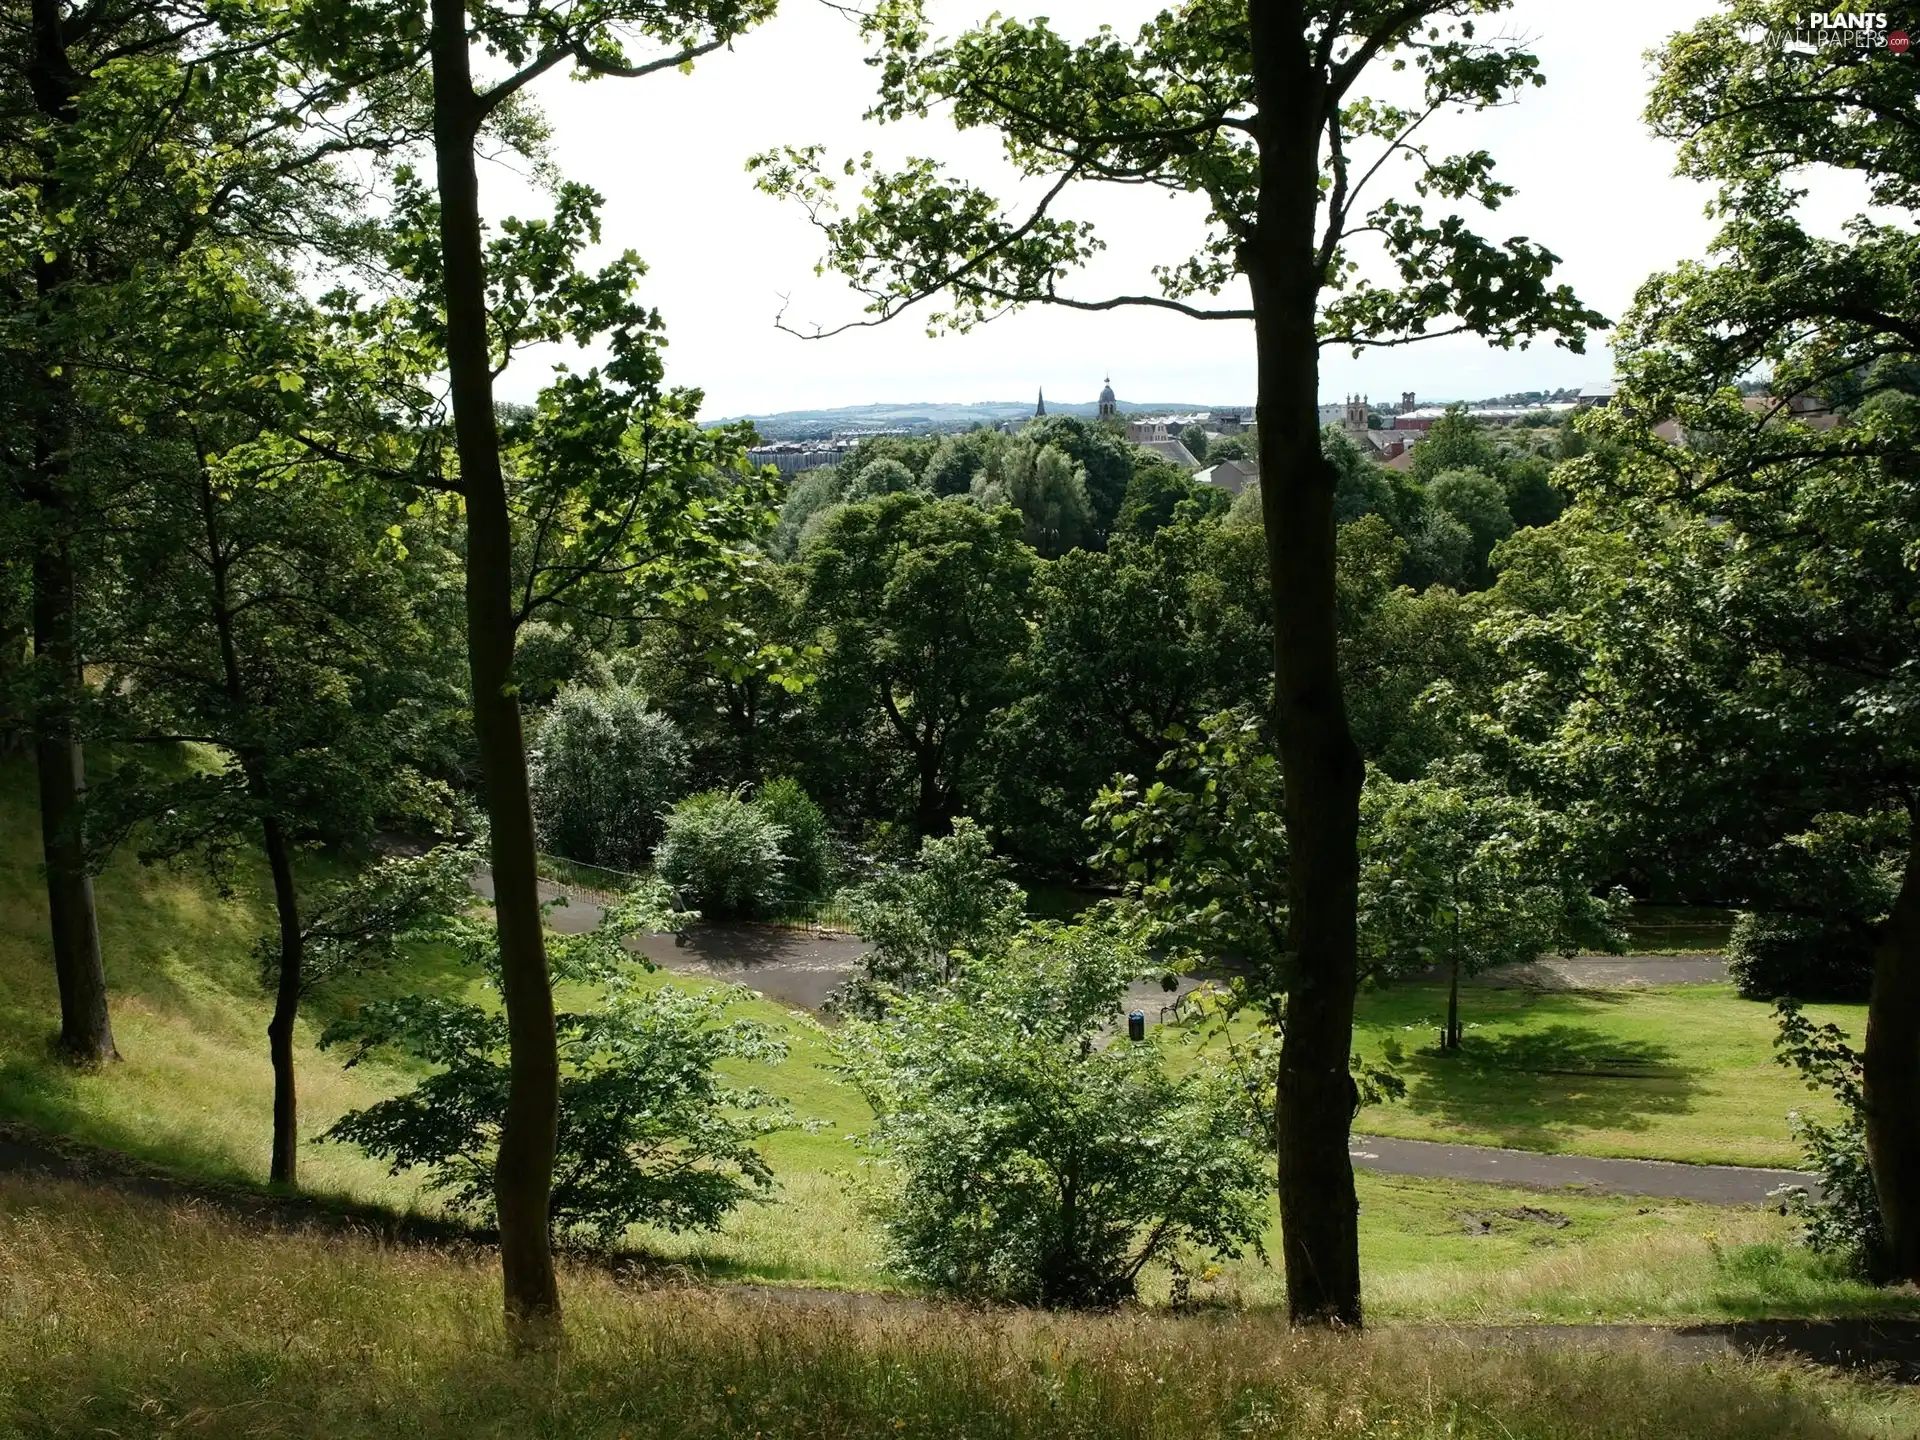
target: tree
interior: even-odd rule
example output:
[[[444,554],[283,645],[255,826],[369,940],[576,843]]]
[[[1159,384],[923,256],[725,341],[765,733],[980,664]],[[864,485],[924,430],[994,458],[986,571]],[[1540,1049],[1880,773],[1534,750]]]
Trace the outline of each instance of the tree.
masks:
[[[1181,442],[1196,461],[1205,462],[1209,452],[1209,438],[1207,433],[1198,423],[1187,427],[1181,434]]]
[[[689,745],[695,786],[728,788],[756,781],[772,767],[798,766],[807,748],[801,729],[806,695],[821,653],[802,617],[803,579],[800,566],[744,565],[735,583],[707,586],[705,596],[668,609],[641,633],[639,648],[629,655],[640,690],[679,726]]]
[[[743,476],[745,429],[703,433],[693,422],[701,396],[662,388],[658,316],[633,298],[643,266],[630,251],[591,276],[576,268],[578,251],[598,239],[597,196],[585,187],[561,185],[552,222],[510,222],[489,245],[480,214],[475,152],[485,136],[524,146],[538,139],[520,98],[527,84],[563,65],[585,78],[684,69],[772,14],[772,0],[524,0],[469,8],[462,0],[430,0],[423,31],[418,13],[363,3],[306,7],[297,47],[345,78],[400,75],[432,90],[433,197],[403,172],[397,201],[399,270],[414,289],[413,327],[444,362],[458,476],[435,478],[464,501],[468,664],[486,805],[512,1077],[497,1155],[497,1194],[505,1311],[516,1344],[537,1347],[558,1335],[562,1318],[547,1226],[561,1075],[538,899],[535,832],[513,656],[516,626],[570,593],[672,591],[692,561],[711,562],[757,523],[765,502],[754,493],[725,521],[726,475]],[[565,340],[603,342],[610,358],[584,374],[561,372],[530,418],[506,437],[519,483],[510,488],[493,382],[519,347]],[[502,78],[475,81],[475,46],[508,67]],[[517,552],[516,517],[532,521],[532,544]],[[629,59],[628,43],[658,46],[647,59]]]
[[[917,488],[918,482],[912,470],[897,459],[880,458],[871,461],[858,470],[842,497],[846,502],[855,503],[888,494],[903,493]]]
[[[121,319],[134,356],[118,394],[123,422],[141,432],[146,482],[123,501],[118,558],[126,577],[101,654],[105,703],[135,740],[191,741],[219,747],[221,766],[171,778],[130,761],[110,783],[123,818],[147,820],[143,858],[200,850],[220,872],[234,847],[257,840],[267,860],[278,924],[266,967],[276,1001],[268,1031],[274,1075],[272,1181],[296,1183],[298,1144],[293,1032],[301,999],[314,983],[306,958],[312,934],[295,869],[298,851],[309,843],[366,844],[383,822],[445,819],[445,800],[403,762],[412,707],[373,703],[379,672],[405,671],[425,647],[395,562],[402,510],[387,497],[357,492],[332,465],[291,444],[306,407],[304,391],[259,382],[313,354],[317,328],[303,306],[274,307],[272,292],[212,254],[180,267],[190,282],[150,296],[151,311],[128,306]],[[237,375],[221,357],[248,353],[260,369]],[[404,683],[381,697],[397,702]]]
[[[1379,514],[1393,521],[1398,509],[1393,489],[1384,470],[1364,453],[1343,427],[1329,425],[1322,431],[1322,447],[1327,459],[1337,471],[1334,510],[1336,525],[1346,525],[1368,514]]]
[[[1089,852],[1083,821],[1096,792],[1117,772],[1151,774],[1174,735],[1222,708],[1259,703],[1267,691],[1271,645],[1262,536],[1212,519],[1168,525],[1145,538],[1117,533],[1104,553],[1076,549],[1036,572],[1032,632],[1016,671],[1017,698],[996,716],[990,742],[992,778],[978,809],[1007,847],[1029,867],[1069,875],[1082,873]]]
[[[1087,492],[1085,471],[1053,445],[1013,444],[996,451],[973,483],[972,498],[985,509],[1011,506],[1023,517],[1022,540],[1045,558],[1056,558],[1091,537],[1093,516]]]
[[[764,914],[786,889],[787,831],[770,813],[735,792],[714,789],[687,797],[669,811],[658,856],[658,874],[671,886],[677,899],[709,919],[753,918]]]
[[[782,776],[767,780],[757,787],[753,803],[758,812],[783,832],[782,898],[801,901],[823,899],[832,891],[837,867],[833,834],[826,814],[792,777]]]
[[[1418,126],[1443,108],[1485,108],[1540,80],[1533,57],[1512,42],[1477,38],[1482,0],[1346,4],[1259,0],[1248,9],[1211,1],[1149,20],[1130,45],[1106,29],[1075,45],[1041,22],[1000,21],[936,42],[917,4],[882,7],[865,23],[879,46],[879,118],[892,121],[947,106],[957,126],[996,131],[1011,162],[1040,189],[1023,216],[923,159],[889,175],[864,162],[862,203],[844,215],[835,209],[839,182],[815,148],[757,157],[764,186],[805,203],[828,237],[826,262],[868,300],[866,325],[943,296],[930,328],[966,328],[1006,309],[1039,302],[1092,310],[1141,305],[1208,320],[1253,320],[1259,380],[1257,415],[1275,625],[1275,735],[1288,774],[1287,819],[1294,841],[1292,941],[1300,978],[1284,1053],[1281,1193],[1290,1311],[1296,1318],[1359,1323],[1357,1211],[1348,1146],[1350,1032],[1356,982],[1357,806],[1364,772],[1341,702],[1335,613],[1334,475],[1321,454],[1317,414],[1320,347],[1395,345],[1442,333],[1473,332],[1505,346],[1545,335],[1577,347],[1599,317],[1549,280],[1555,256],[1522,237],[1490,245],[1453,214],[1430,219],[1423,201],[1392,196],[1363,211],[1360,203],[1393,154],[1409,157],[1424,198],[1495,205],[1507,196],[1485,151],[1438,158],[1418,140]],[[1203,195],[1209,222],[1193,253],[1157,268],[1162,293],[1081,297],[1062,288],[1099,246],[1090,226],[1057,213],[1075,182],[1152,186]],[[1361,98],[1362,77],[1387,65],[1414,69],[1421,96],[1407,106]],[[1360,234],[1384,248],[1389,284],[1371,279],[1354,245]],[[1247,284],[1247,305],[1207,303],[1239,278]]]
[[[1127,984],[1150,967],[1142,948],[1107,924],[1041,925],[974,957],[945,987],[901,996],[883,1021],[853,1021],[837,1037],[838,1052],[877,1116],[867,1143],[892,1172],[880,1207],[889,1259],[897,1271],[932,1288],[967,1297],[1055,1307],[1111,1306],[1133,1296],[1142,1268],[1186,1245],[1230,1257],[1257,1246],[1266,1221],[1258,1122],[1243,1085],[1205,1065],[1174,1071],[1157,1045],[1099,1041],[1119,1016]]]
[[[1411,467],[1414,478],[1425,485],[1444,472],[1455,470],[1475,470],[1485,474],[1495,474],[1499,468],[1499,453],[1483,422],[1468,412],[1462,404],[1448,407],[1413,448]]]
[[[1084,472],[1084,482],[1091,514],[1091,531],[1088,543],[1096,548],[1113,528],[1122,505],[1138,452],[1114,426],[1104,426],[1075,416],[1049,415],[1022,427],[1019,438],[1039,446],[1054,446]]]
[[[1012,660],[1026,640],[1026,591],[1033,567],[1032,554],[1019,542],[1020,516],[1010,511],[986,512],[962,499],[935,500],[915,492],[846,507],[825,526],[806,557],[807,610],[826,632],[820,678],[824,704],[840,707],[854,725],[871,720],[893,752],[889,758],[909,791],[912,825],[921,836],[941,834],[957,811],[993,712],[1008,699]]]
[[[1231,503],[1225,492],[1196,482],[1184,468],[1143,450],[1113,527],[1114,535],[1143,540],[1179,519],[1197,520],[1208,514],[1223,512]]]
[[[1895,1274],[1920,1279],[1920,1152],[1910,1141],[1920,1123],[1920,814],[1915,807],[1919,731],[1908,681],[1915,645],[1913,442],[1919,418],[1920,317],[1915,312],[1920,165],[1912,138],[1910,72],[1877,50],[1831,47],[1811,58],[1745,42],[1748,26],[1777,24],[1777,7],[1741,0],[1669,41],[1647,111],[1655,130],[1680,142],[1680,170],[1717,186],[1716,264],[1686,265],[1643,286],[1621,347],[1628,402],[1591,431],[1633,449],[1614,483],[1641,504],[1635,517],[1686,538],[1675,557],[1718,591],[1721,669],[1712,686],[1740,705],[1748,743],[1719,758],[1721,774],[1746,778],[1732,808],[1748,826],[1742,837],[1819,868],[1823,850],[1890,852],[1902,880],[1879,930],[1862,1070],[1866,1144]],[[1809,234],[1798,209],[1805,192],[1787,178],[1813,166],[1855,173],[1879,213],[1856,216],[1837,240]],[[1843,423],[1825,431],[1795,421],[1794,398],[1817,397],[1848,412]],[[1747,409],[1736,386],[1758,367],[1770,371],[1768,396]],[[1665,446],[1651,429],[1671,416],[1687,443]],[[1607,478],[1601,466],[1582,460],[1594,487]],[[1791,774],[1790,789],[1761,782]]]
[[[634,872],[647,865],[663,833],[665,811],[686,789],[688,766],[686,741],[672,720],[648,706],[645,696],[632,687],[616,685],[606,688],[569,687],[543,717],[530,759],[530,790],[540,841],[563,858]]]
[[[52,948],[61,1001],[60,1054],[83,1066],[116,1057],[90,876],[83,741],[88,715],[86,600],[107,514],[130,472],[103,459],[115,426],[96,382],[125,358],[117,336],[122,302],[203,243],[302,233],[317,245],[336,237],[353,204],[326,163],[347,149],[378,144],[395,112],[377,96],[351,141],[337,134],[319,143],[296,121],[327,109],[339,94],[325,85],[296,89],[262,40],[269,21],[253,7],[139,4],[103,8],[33,0],[10,8],[1,24],[19,61],[0,76],[1,145],[8,181],[4,275],[7,408],[4,471],[17,524],[7,536],[29,579],[33,661],[28,674]]]
[[[1427,509],[1451,520],[1470,537],[1466,571],[1458,577],[1464,588],[1483,588],[1492,581],[1491,556],[1494,546],[1513,532],[1515,527],[1500,484],[1485,473],[1471,469],[1451,469],[1437,474],[1425,489]]]
[[[870,945],[859,974],[837,998],[836,1007],[852,1014],[881,1015],[896,996],[951,982],[966,957],[1003,947],[1020,925],[1027,896],[1009,877],[1006,863],[995,856],[985,830],[963,816],[948,836],[923,839],[914,866],[888,871],[855,888],[846,899],[856,929]]]
[[[714,1229],[744,1200],[771,1187],[772,1175],[757,1142],[792,1123],[785,1105],[757,1087],[728,1081],[717,1067],[728,1062],[777,1063],[785,1056],[785,1044],[760,1022],[729,1018],[727,1010],[745,991],[723,988],[696,995],[668,985],[647,990],[634,984],[627,937],[678,923],[659,886],[645,886],[605,912],[595,932],[555,940],[552,968],[558,977],[605,988],[594,1008],[555,1017],[562,1057],[553,1216],[558,1229],[602,1248],[613,1246],[636,1223],[656,1224],[671,1230]],[[348,1048],[348,1067],[380,1053],[438,1067],[411,1090],[342,1116],[324,1135],[389,1161],[394,1172],[424,1167],[430,1189],[445,1192],[452,1208],[484,1219],[496,1216],[496,1157],[511,1099],[510,1029],[503,1016],[480,1005],[433,996],[411,996],[372,1002],[328,1028],[321,1045]],[[469,925],[465,956],[498,985],[497,940]]]
[[[1229,459],[1244,460],[1258,458],[1258,442],[1257,431],[1247,430],[1240,433],[1220,437],[1210,442],[1209,454],[1216,462]]]
[[[1468,766],[1456,766],[1417,780],[1396,783],[1375,772],[1363,796],[1360,924],[1366,956],[1378,974],[1442,968],[1448,975],[1449,995],[1441,1048],[1455,1051],[1461,1046],[1460,983],[1462,976],[1495,966],[1530,962],[1551,950],[1573,955],[1586,946],[1617,950],[1622,942],[1608,922],[1608,906],[1589,891],[1575,838],[1563,821],[1524,797],[1505,794]]]

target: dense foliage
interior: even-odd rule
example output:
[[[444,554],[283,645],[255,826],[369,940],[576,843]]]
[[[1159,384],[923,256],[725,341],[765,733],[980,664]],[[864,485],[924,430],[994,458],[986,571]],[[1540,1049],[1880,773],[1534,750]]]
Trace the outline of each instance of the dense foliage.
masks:
[[[543,718],[529,762],[535,816],[543,848],[566,859],[637,872],[647,864],[666,829],[668,808],[685,788],[688,766],[686,743],[675,723],[649,706],[644,696],[630,686],[573,687],[563,690]]]
[[[677,1230],[716,1228],[744,1199],[771,1186],[771,1172],[756,1145],[761,1137],[790,1123],[784,1105],[759,1089],[726,1079],[716,1067],[728,1061],[778,1062],[785,1045],[760,1025],[727,1016],[733,992],[640,985],[621,943],[629,934],[674,923],[663,892],[644,887],[607,912],[596,932],[554,944],[555,975],[600,988],[592,1007],[556,1016],[563,1064],[552,1220],[559,1234],[602,1247],[614,1245],[637,1223]],[[496,1008],[425,994],[373,1002],[329,1027],[322,1044],[349,1049],[348,1065],[381,1053],[434,1068],[410,1090],[341,1117],[323,1137],[357,1146],[401,1170],[419,1168],[454,1209],[483,1218],[491,1217],[500,1131],[508,1100],[507,1024]],[[469,926],[465,939],[466,958],[497,978],[497,951],[487,931]]]
[[[1111,1305],[1133,1296],[1145,1267],[1188,1253],[1233,1255],[1257,1244],[1266,1224],[1266,1176],[1259,1130],[1243,1084],[1203,1066],[1173,1068],[1158,1045],[1131,1042],[1115,1033],[1126,985],[1148,967],[1147,957],[1120,930],[1097,921],[1071,927],[1038,926],[974,953],[945,984],[898,996],[884,1021],[851,1021],[838,1036],[839,1053],[878,1117],[865,1144],[886,1162],[874,1198],[894,1269],[929,1288],[971,1298],[1064,1307]]]
[[[1826,1094],[1840,1106],[1840,1120],[1830,1124],[1798,1112],[1790,1118],[1821,1188],[1817,1199],[1803,1186],[1789,1193],[1787,1204],[1802,1218],[1806,1242],[1813,1248],[1834,1255],[1867,1274],[1885,1279],[1890,1273],[1890,1254],[1866,1147],[1862,1056],[1836,1026],[1809,1021],[1795,1000],[1782,1000],[1775,1006],[1780,1027],[1775,1046],[1779,1062],[1798,1071],[1810,1090]]]
[[[658,871],[681,905],[710,919],[752,918],[766,913],[786,889],[788,831],[769,811],[736,791],[712,790],[693,795],[675,805],[666,817],[665,834],[658,852]]]

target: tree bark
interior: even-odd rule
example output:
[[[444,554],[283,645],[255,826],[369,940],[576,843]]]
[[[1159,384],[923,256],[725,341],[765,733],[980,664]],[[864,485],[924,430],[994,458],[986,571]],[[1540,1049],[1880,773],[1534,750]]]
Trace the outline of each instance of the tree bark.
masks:
[[[119,1058],[109,1022],[105,976],[84,832],[85,769],[76,713],[84,681],[78,633],[78,602],[67,385],[62,375],[54,317],[66,304],[72,266],[64,252],[35,260],[37,306],[33,459],[25,496],[35,511],[32,576],[36,695],[34,733],[51,939],[61,1007],[60,1053],[72,1063],[88,1065]],[[59,0],[33,0],[29,81],[37,110],[53,125],[71,124],[80,81],[66,53]],[[57,214],[64,204],[53,145],[40,154],[40,201],[46,214]]]
[[[1279,1197],[1290,1316],[1297,1322],[1359,1325],[1362,1319],[1357,1232],[1358,1203],[1348,1143],[1356,1093],[1349,1067],[1357,974],[1358,807],[1364,767],[1348,723],[1338,667],[1335,573],[1334,471],[1322,455],[1318,422],[1318,276],[1314,257],[1323,97],[1299,0],[1255,0],[1250,9],[1252,71],[1258,112],[1259,190],[1255,236],[1241,247],[1255,312],[1261,488],[1274,616],[1275,732],[1284,775],[1293,961],[1277,1092]]]
[[[270,1183],[291,1189],[297,1184],[297,1096],[292,1037],[304,980],[304,935],[299,921],[298,896],[289,846],[259,749],[247,746],[239,754],[249,797],[258,813],[274,891],[278,933],[275,1005],[268,1028],[270,1059],[274,1082]],[[247,711],[249,699],[234,627],[235,608],[229,584],[231,557],[222,540],[219,505],[205,455],[199,460],[199,501],[208,554],[211,615],[220,652],[225,691],[235,720]]]
[[[1461,972],[1461,961],[1457,953],[1451,963],[1447,1018],[1442,1048],[1449,1050],[1457,1050],[1461,1042],[1459,999]]]
[[[507,1328],[516,1345],[538,1348],[559,1336],[562,1313],[550,1243],[550,1202],[558,1123],[558,1050],[537,888],[536,849],[521,719],[513,683],[512,534],[494,409],[481,228],[474,152],[480,115],[471,75],[463,0],[432,0],[433,110],[447,332],[447,357],[461,482],[467,518],[466,608],[473,709],[488,816],[502,982],[510,1045],[510,1087],[496,1165],[496,1194]]]
[[[40,699],[35,714],[35,744],[42,837],[53,954],[61,1008],[59,1053],[73,1064],[90,1065],[119,1058],[110,1023],[106,982],[84,831],[84,751],[75,729],[73,697],[81,681],[75,631],[76,587],[70,547],[64,535],[38,538],[33,568],[35,656]],[[59,525],[59,519],[42,515],[42,524]]]
[[[264,844],[274,885],[279,939],[279,955],[274,1008],[268,1031],[274,1082],[271,1184],[290,1188],[297,1185],[298,1156],[297,1095],[293,1048],[293,1031],[303,984],[304,947],[289,847],[278,822],[268,814],[262,822]]]
[[[1920,813],[1910,814],[1909,853],[1902,886],[1879,937],[1868,1007],[1864,1059],[1865,1128],[1869,1162],[1890,1253],[1888,1258],[1899,1279],[1920,1282]]]

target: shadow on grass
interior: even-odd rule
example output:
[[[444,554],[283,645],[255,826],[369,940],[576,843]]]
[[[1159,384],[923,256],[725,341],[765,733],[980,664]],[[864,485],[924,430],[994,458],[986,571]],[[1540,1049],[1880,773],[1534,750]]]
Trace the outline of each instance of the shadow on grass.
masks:
[[[93,1156],[84,1173],[112,1173],[122,1161],[165,1168],[165,1172],[210,1184],[245,1185],[252,1183],[246,1171],[221,1146],[198,1141],[181,1127],[150,1128],[109,1114],[87,1094],[88,1087],[112,1083],[112,1066],[95,1073],[69,1069],[52,1056],[50,1044],[42,1044],[35,1053],[0,1065],[0,1170],[42,1168],[22,1161],[31,1149],[72,1159]]]
[[[1457,1128],[1494,1133],[1505,1144],[1524,1149],[1555,1150],[1569,1128],[1632,1130],[1646,1128],[1655,1117],[1688,1111],[1699,1086],[1698,1075],[1665,1046],[1622,1038],[1584,1025],[1557,1022],[1524,1032],[1494,1036],[1469,1035],[1455,1054],[1428,1049],[1409,1056],[1404,1068],[1409,1081],[1407,1108]]]

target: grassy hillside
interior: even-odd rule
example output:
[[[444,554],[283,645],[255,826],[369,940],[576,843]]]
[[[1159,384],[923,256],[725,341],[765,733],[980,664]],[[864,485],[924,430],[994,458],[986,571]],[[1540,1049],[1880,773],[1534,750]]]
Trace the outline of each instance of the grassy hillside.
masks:
[[[127,1152],[186,1176],[262,1184],[268,1158],[270,1080],[264,1044],[268,1006],[251,951],[270,921],[260,873],[243,869],[233,894],[222,898],[198,872],[145,868],[124,854],[99,881],[99,909],[123,1062],[88,1075],[55,1067],[46,1048],[57,1010],[37,869],[38,843],[28,778],[16,764],[0,775],[0,1117]],[[1369,1307],[1378,1315],[1472,1319],[1708,1318],[1732,1315],[1853,1313],[1911,1308],[1912,1296],[1870,1291],[1811,1262],[1779,1215],[1573,1194],[1556,1195],[1362,1174],[1360,1186]],[[751,1077],[790,1098],[798,1114],[822,1124],[772,1137],[767,1148],[780,1185],[770,1202],[747,1205],[719,1233],[681,1236],[636,1230],[631,1243],[696,1275],[863,1289],[890,1289],[875,1228],[858,1201],[865,1174],[851,1140],[869,1119],[860,1098],[835,1073],[825,1034],[813,1020],[753,999],[739,1009],[784,1030],[791,1049],[785,1064]],[[299,1052],[305,1134],[316,1134],[341,1113],[407,1083],[405,1075],[370,1065],[346,1071],[311,1043],[330,1014],[383,986],[459,990],[474,979],[446,958],[424,953],[407,973],[320,993],[309,1006]],[[339,1146],[311,1144],[302,1151],[305,1189],[395,1208],[427,1208],[417,1182]],[[1266,1305],[1281,1299],[1281,1276],[1257,1256],[1198,1274],[1195,1297],[1210,1303]],[[1437,1082],[1416,1075],[1415,1099],[1404,1115],[1371,1110],[1362,1123],[1383,1130],[1435,1127],[1420,1096]],[[1527,1091],[1486,1078],[1488,1103],[1523,1104]],[[1563,1124],[1577,1123],[1580,1098],[1569,1092],[1554,1101]],[[1495,998],[1475,994],[1476,1017],[1491,1022]],[[1627,1130],[1617,1108],[1599,1107],[1606,1124]]]
[[[1916,1434],[1920,1407],[1911,1393],[1778,1364],[1726,1358],[1690,1363],[1643,1349],[1569,1350],[1431,1329],[1342,1336],[1289,1332],[1273,1318],[1053,1317],[871,1301],[812,1303],[694,1288],[645,1289],[582,1269],[563,1275],[570,1343],[559,1357],[515,1362],[499,1333],[496,1275],[485,1257],[381,1246],[346,1235],[251,1232],[206,1210],[0,1177],[0,1432],[30,1437],[77,1434],[287,1437],[762,1437],[773,1440],[884,1436],[1140,1440],[1229,1435],[1307,1440],[1641,1440],[1865,1440]]]

